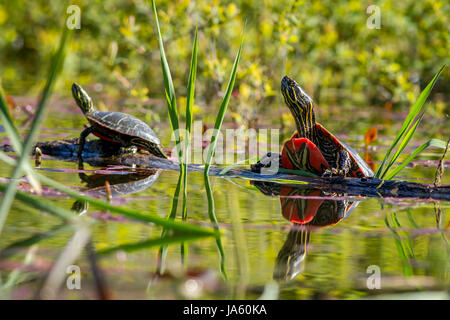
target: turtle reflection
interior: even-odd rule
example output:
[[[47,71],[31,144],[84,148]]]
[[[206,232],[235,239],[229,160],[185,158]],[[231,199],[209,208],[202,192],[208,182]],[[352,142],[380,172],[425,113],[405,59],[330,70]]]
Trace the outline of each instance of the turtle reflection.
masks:
[[[156,181],[161,171],[153,168],[152,170],[143,170],[131,173],[121,174],[96,174],[88,175],[84,173],[79,173],[79,176],[82,181],[86,183],[86,187],[83,189],[83,193],[87,195],[99,198],[119,197],[140,192],[148,188]],[[72,209],[81,215],[86,213],[88,209],[88,203],[85,201],[77,201],[73,204]]]
[[[359,204],[359,201],[337,200],[326,198],[324,192],[319,190],[304,189],[300,187],[286,186],[268,182],[252,181],[252,184],[258,188],[263,194],[273,196],[279,196],[282,210],[283,217],[293,223],[285,241],[277,256],[273,276],[275,280],[291,280],[303,271],[312,229],[319,227],[323,227],[336,224],[348,216],[351,211]]]

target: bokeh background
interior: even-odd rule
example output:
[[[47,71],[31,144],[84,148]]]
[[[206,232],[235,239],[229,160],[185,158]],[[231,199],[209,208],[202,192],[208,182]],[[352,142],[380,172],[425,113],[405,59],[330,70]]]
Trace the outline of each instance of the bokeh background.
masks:
[[[325,107],[329,105],[407,109],[441,66],[448,61],[450,4],[445,0],[417,1],[413,0],[349,1],[207,0],[177,0],[173,1],[156,1],[169,62],[173,76],[180,108],[184,107],[188,70],[195,26],[199,28],[199,58],[196,88],[196,115],[206,109],[202,106],[218,105],[244,30],[244,47],[234,94],[239,99],[231,105],[228,115],[233,121],[250,126],[266,108],[279,107],[288,119],[288,111],[282,104],[279,92],[279,83],[282,76],[288,74],[297,79],[318,104]],[[144,0],[74,1],[12,1],[0,0],[0,72],[5,90],[10,95],[37,95],[45,81],[50,59],[68,15],[65,11],[69,3],[79,5],[81,12],[81,29],[76,31],[70,44],[64,70],[53,92],[65,96],[70,96],[69,86],[74,80],[83,85],[92,85],[94,90],[112,97],[131,96],[137,98],[137,104],[151,98],[164,99],[164,93],[155,26],[150,3]],[[432,95],[433,107],[427,110],[434,115],[448,117],[449,72],[445,70]],[[368,29],[367,21],[371,14],[367,13],[367,7],[373,4],[379,6],[381,17],[381,29]]]

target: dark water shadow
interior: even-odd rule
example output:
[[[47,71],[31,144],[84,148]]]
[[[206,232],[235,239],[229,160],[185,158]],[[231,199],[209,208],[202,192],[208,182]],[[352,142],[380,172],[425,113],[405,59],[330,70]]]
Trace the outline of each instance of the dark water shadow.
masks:
[[[297,186],[283,185],[268,182],[252,181],[251,183],[264,194],[270,196],[276,196],[280,198],[281,212],[284,218],[293,223],[283,245],[279,251],[275,263],[273,275],[274,280],[281,281],[288,281],[293,279],[297,276],[304,270],[309,246],[313,232],[319,228],[335,225],[349,216],[350,212],[354,210],[358,205],[360,201],[354,201],[349,198],[334,194],[328,194],[324,191]]]
[[[115,197],[121,197],[140,192],[152,186],[159,176],[161,170],[153,169],[149,170],[140,170],[133,173],[117,174],[93,174],[89,175],[80,171],[79,176],[82,182],[86,183],[86,186],[81,190],[87,195],[100,198],[105,198],[110,201]],[[85,201],[76,200],[73,204],[71,209],[82,215],[88,212],[88,203]]]

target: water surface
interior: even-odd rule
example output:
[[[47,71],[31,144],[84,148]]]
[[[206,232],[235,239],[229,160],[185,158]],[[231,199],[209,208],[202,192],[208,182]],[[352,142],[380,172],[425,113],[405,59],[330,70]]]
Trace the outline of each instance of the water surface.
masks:
[[[281,190],[282,197],[265,195],[247,180],[210,177],[214,196],[216,217],[222,234],[224,269],[220,267],[221,257],[214,237],[189,242],[183,256],[180,244],[170,245],[162,266],[160,250],[156,247],[127,252],[121,251],[99,257],[98,264],[104,277],[109,296],[118,299],[153,299],[198,298],[205,299],[258,298],[275,280],[280,299],[317,299],[382,297],[387,294],[400,295],[422,293],[424,297],[440,295],[448,289],[448,202],[431,201],[415,199],[346,198],[341,195],[337,200],[316,190]],[[20,270],[27,278],[1,293],[4,298],[25,299],[35,298],[50,269],[72,235],[72,230],[65,229],[60,220],[46,213],[33,210],[16,200],[9,215],[1,237],[0,250],[18,241],[40,234],[50,236],[31,247],[27,247],[0,260],[0,274],[4,284],[13,270]],[[378,139],[370,149],[370,155],[378,165],[405,115],[391,111],[382,112],[377,108],[349,108],[331,107],[317,112],[319,121],[363,154],[365,133],[372,125],[379,129]],[[138,242],[161,236],[161,228],[89,207],[85,214],[95,219],[92,240],[95,249],[100,250],[122,244]],[[134,193],[113,197],[113,203],[130,207],[163,217],[168,217],[178,177],[178,171],[160,170],[147,188],[136,188]],[[72,102],[64,101],[52,105],[38,137],[39,141],[78,137],[86,120]],[[188,221],[197,225],[212,226],[208,213],[208,205],[202,173],[190,171],[188,191]],[[71,187],[86,189],[86,183],[78,176],[76,163],[45,157],[39,172]],[[437,150],[426,151],[410,166],[401,172],[402,179],[424,183],[433,183],[436,167],[441,155]],[[63,286],[57,298],[98,298],[87,254],[84,250],[75,263],[81,268],[81,290],[70,290]],[[449,133],[444,120],[427,116],[415,136],[410,150],[432,137],[445,139]],[[165,146],[172,146],[167,118],[152,126]],[[69,197],[51,192],[48,196],[58,206],[71,209],[75,201]],[[259,127],[280,127],[276,107],[271,114],[263,115]],[[372,288],[369,279],[374,269],[378,268],[381,278],[381,289]],[[23,124],[21,134],[26,132],[26,117],[18,111],[15,121]],[[0,177],[9,177],[10,168],[1,165]],[[25,257],[32,250],[34,257],[31,263],[24,266]],[[288,138],[292,131],[286,128],[282,133],[282,139]],[[0,144],[8,142],[4,132],[0,132]],[[446,172],[441,183],[449,185],[450,177]],[[145,120],[145,111],[133,113]],[[86,170],[108,169],[85,166]],[[225,127],[234,126],[228,122]]]

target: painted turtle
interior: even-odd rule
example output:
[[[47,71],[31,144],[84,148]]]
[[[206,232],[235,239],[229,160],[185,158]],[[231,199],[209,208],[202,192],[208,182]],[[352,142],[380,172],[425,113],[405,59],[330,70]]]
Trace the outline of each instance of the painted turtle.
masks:
[[[314,112],[313,101],[293,79],[286,76],[281,80],[281,89],[285,102],[289,108],[295,120],[297,129],[289,140],[285,142],[280,158],[280,167],[287,169],[302,170],[325,176],[373,177],[374,173],[356,151],[346,144],[340,141],[320,124],[315,122],[315,116]],[[252,167],[252,171],[259,171],[263,167],[270,167],[271,165],[267,158],[273,159],[275,155],[269,154],[258,163]],[[277,157],[273,160],[278,161]]]
[[[79,144],[78,156],[81,160],[82,152],[86,138],[91,133],[103,140],[121,144],[123,152],[131,151],[134,152],[138,149],[146,150],[158,157],[163,158],[167,158],[162,149],[160,141],[152,129],[144,122],[130,115],[118,112],[103,112],[94,110],[92,100],[79,84],[74,83],[72,86],[72,94],[77,104],[83,112],[88,121],[92,125],[81,132]]]
[[[124,174],[98,174],[88,175],[83,172],[79,173],[79,176],[81,180],[87,183],[87,188],[83,190],[83,193],[96,197],[106,198],[107,192],[105,185],[107,181],[110,185],[110,195],[113,197],[119,197],[140,192],[148,188],[158,179],[161,170],[153,169],[139,172]]]

